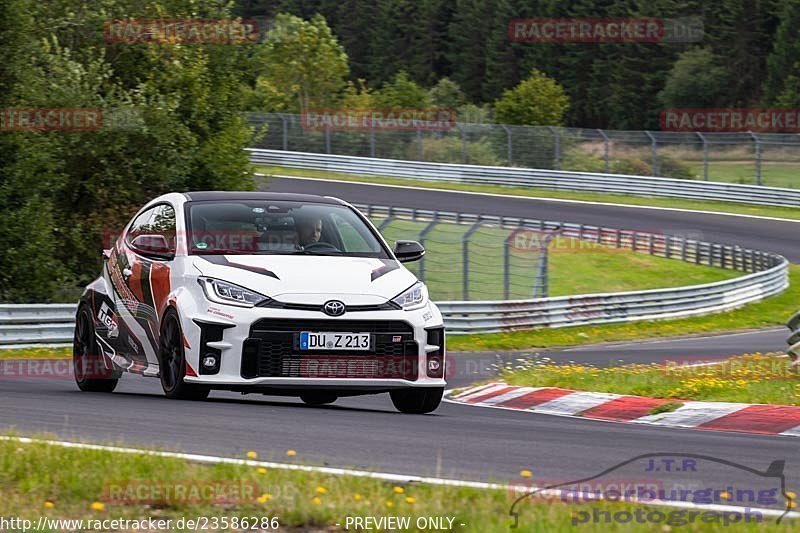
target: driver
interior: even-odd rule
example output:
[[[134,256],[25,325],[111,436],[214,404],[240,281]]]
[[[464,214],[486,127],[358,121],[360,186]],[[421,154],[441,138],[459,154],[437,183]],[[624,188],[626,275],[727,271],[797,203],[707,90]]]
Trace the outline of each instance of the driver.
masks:
[[[299,218],[296,220],[296,224],[298,239],[298,244],[302,246],[306,246],[320,241],[322,230],[322,219],[316,216],[309,217]]]

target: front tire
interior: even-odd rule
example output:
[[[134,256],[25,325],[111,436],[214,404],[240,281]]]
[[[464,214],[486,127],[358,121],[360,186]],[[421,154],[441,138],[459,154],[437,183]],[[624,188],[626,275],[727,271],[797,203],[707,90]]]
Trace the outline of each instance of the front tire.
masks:
[[[167,398],[185,400],[204,400],[209,394],[210,388],[184,382],[187,368],[183,341],[183,336],[177,312],[171,308],[165,313],[161,326],[159,342],[159,375],[164,393]]]
[[[82,305],[77,313],[73,344],[73,371],[76,383],[81,391],[90,392],[112,392],[118,384],[119,372],[106,367],[104,355],[100,353],[99,347],[95,338],[95,328],[91,312],[86,305]]]
[[[440,404],[444,392],[444,388],[417,388],[415,389],[406,389],[391,391],[390,396],[393,404],[398,411],[409,414],[424,414],[432,412],[437,409]]]

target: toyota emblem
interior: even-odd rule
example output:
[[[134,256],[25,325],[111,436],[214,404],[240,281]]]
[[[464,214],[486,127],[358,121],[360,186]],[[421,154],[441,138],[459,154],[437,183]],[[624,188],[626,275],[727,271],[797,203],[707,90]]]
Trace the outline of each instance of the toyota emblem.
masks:
[[[340,316],[344,314],[345,310],[345,305],[343,302],[336,300],[331,300],[324,303],[323,307],[323,311],[330,316]]]

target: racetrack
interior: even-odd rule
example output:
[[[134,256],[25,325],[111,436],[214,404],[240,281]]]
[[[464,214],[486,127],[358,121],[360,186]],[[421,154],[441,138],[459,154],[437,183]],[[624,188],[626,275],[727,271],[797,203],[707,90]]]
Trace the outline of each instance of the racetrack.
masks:
[[[795,438],[637,426],[491,409],[445,403],[431,416],[398,415],[386,395],[339,400],[333,407],[307,408],[297,400],[214,392],[209,402],[182,402],[163,399],[158,380],[131,376],[124,377],[116,393],[110,395],[79,393],[71,380],[0,377],[0,426],[26,434],[53,433],[64,439],[120,442],[131,445],[231,456],[255,449],[262,458],[284,461],[286,449],[297,449],[299,461],[390,472],[506,482],[516,480],[521,469],[531,469],[537,478],[564,480],[578,479],[647,452],[707,454],[764,470],[772,460],[784,459],[790,488],[800,483],[800,465],[796,459],[798,442]],[[800,260],[800,244],[795,237],[797,223],[715,215],[460,194],[443,191],[424,191],[312,180],[284,179],[269,182],[270,190],[334,195],[355,203],[368,203],[524,217],[691,234],[708,241],[732,243],[780,253],[796,262]],[[772,351],[784,349],[785,331],[775,329],[763,332],[622,345],[587,347],[545,354],[555,359],[606,364],[655,361],[683,356],[718,357],[756,351]],[[495,354],[455,355],[456,375],[449,381],[454,388],[487,376]],[[748,483],[747,474],[733,469],[712,479],[717,484]],[[693,474],[661,472],[663,478],[685,483]],[[506,359],[522,356],[508,353]]]

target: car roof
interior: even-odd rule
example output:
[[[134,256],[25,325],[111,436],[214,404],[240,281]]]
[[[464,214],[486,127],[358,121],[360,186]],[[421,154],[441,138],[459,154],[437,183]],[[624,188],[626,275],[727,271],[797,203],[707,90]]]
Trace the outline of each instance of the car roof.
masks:
[[[188,201],[245,201],[249,200],[270,201],[294,201],[344,205],[343,201],[333,197],[307,194],[267,192],[245,191],[196,191],[183,193]]]

